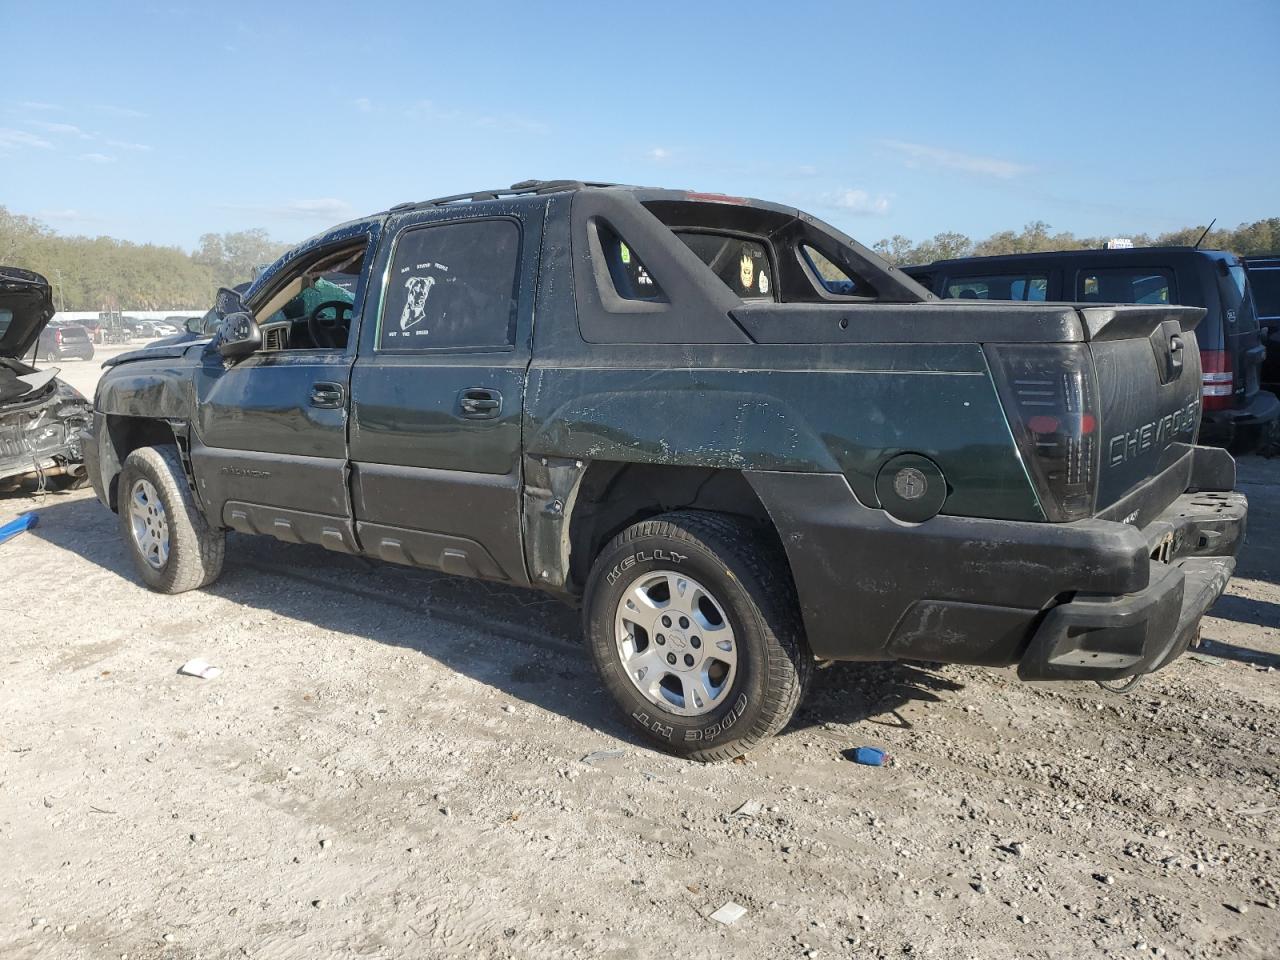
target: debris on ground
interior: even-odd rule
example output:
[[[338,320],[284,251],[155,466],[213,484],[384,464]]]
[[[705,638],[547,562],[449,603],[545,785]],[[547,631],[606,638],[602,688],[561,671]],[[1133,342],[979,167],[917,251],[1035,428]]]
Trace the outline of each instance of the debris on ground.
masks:
[[[856,748],[852,751],[851,758],[854,762],[864,765],[877,766],[883,765],[888,757],[887,752],[880,748],[863,746]]]
[[[591,752],[585,755],[581,758],[581,762],[587,765],[594,765],[607,760],[620,758],[626,755],[626,751],[619,749],[605,749]]]
[[[710,919],[727,926],[733,924],[744,916],[747,912],[746,908],[732,901],[728,901],[710,915]]]
[[[212,665],[199,657],[188,661],[180,667],[178,673],[203,679],[214,679],[222,673],[222,668]]]
[[[762,811],[763,807],[759,801],[755,800],[747,800],[733,811],[730,816],[736,818],[751,818],[756,816]]]
[[[0,526],[0,543],[4,543],[21,533],[31,529],[38,525],[39,517],[36,512],[26,512]]]

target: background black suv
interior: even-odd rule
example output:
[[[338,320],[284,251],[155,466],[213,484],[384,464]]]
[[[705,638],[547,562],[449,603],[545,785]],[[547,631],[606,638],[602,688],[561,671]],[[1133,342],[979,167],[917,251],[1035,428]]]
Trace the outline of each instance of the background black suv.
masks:
[[[1261,370],[1266,352],[1246,266],[1230,252],[1183,247],[1153,247],[1122,250],[1082,250],[956,259],[903,268],[906,272],[943,298],[1145,304],[1173,304],[1204,307],[1208,312],[1195,331],[1201,352],[1203,380],[1203,416],[1200,442],[1233,447],[1244,453],[1257,447],[1280,414],[1280,400],[1261,386]]]

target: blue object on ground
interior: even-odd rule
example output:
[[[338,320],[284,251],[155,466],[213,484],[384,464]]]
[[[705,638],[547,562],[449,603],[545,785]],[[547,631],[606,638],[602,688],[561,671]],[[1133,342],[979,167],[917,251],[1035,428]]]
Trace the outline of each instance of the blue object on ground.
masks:
[[[883,765],[887,757],[887,755],[884,750],[873,747],[858,747],[853,752],[853,758],[857,763],[867,765],[878,766]]]
[[[38,523],[38,514],[34,512],[29,512],[20,515],[13,520],[0,526],[0,543],[3,543],[20,533],[35,527]]]

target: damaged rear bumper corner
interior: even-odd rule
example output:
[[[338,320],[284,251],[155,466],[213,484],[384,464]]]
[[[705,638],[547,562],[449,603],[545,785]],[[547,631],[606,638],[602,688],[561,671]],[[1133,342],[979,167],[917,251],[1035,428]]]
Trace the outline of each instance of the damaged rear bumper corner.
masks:
[[[1019,662],[1018,674],[1024,680],[1111,680],[1157,671],[1182,654],[1197,639],[1201,618],[1224,592],[1235,568],[1235,554],[1243,538],[1247,511],[1246,498],[1238,493],[1184,494],[1147,528],[1152,548],[1149,584],[1140,591],[1116,596],[1081,594],[1047,611]]]
[[[1037,630],[1017,669],[1023,680],[1109,680],[1154,672],[1180,656],[1197,637],[1201,618],[1224,591],[1236,565],[1234,557],[1193,557],[1166,564],[1152,562],[1152,582],[1145,591],[1118,597],[1080,597],[1051,609]]]

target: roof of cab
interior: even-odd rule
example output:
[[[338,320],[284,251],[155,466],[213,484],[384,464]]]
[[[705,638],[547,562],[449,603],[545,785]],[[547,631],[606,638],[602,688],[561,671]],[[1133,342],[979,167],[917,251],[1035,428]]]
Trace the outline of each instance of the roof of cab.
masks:
[[[902,268],[907,271],[922,271],[957,265],[968,267],[998,266],[1027,261],[1064,261],[1062,262],[1112,260],[1118,263],[1144,263],[1156,258],[1200,258],[1236,260],[1235,255],[1228,251],[1184,246],[1153,246],[1122,249],[1106,249],[1100,248],[1034,252],[956,258],[912,265]]]

